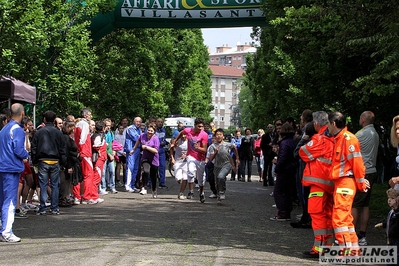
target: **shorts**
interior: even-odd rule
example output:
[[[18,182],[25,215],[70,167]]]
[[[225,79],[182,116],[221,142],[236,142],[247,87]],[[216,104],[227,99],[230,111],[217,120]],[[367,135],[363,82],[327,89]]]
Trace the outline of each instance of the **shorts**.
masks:
[[[173,167],[174,171],[174,174],[176,181],[187,180],[187,161],[176,161]]]
[[[357,191],[353,202],[352,207],[358,209],[364,207],[369,207],[371,195],[372,186],[377,178],[377,173],[372,173],[370,174],[366,174],[365,178],[370,182],[370,188],[367,192],[363,192]]]
[[[29,174],[32,174],[32,170],[29,164],[29,162],[25,162],[27,163],[24,163],[24,171],[21,173],[19,183],[23,184],[25,179],[25,176]]]
[[[205,174],[205,161],[199,161],[192,157],[193,156],[188,156],[186,157],[187,161],[187,177],[188,183],[194,183],[195,179],[199,180],[198,181],[199,186],[204,186],[205,184],[206,179]]]

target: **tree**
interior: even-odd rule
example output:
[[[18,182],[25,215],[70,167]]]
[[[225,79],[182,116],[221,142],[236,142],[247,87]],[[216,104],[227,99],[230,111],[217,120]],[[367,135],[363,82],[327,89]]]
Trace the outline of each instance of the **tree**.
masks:
[[[155,29],[120,29],[106,36],[96,44],[96,49],[99,59],[98,63],[101,67],[93,81],[96,89],[93,93],[96,103],[94,109],[98,110],[98,115],[102,117],[141,116],[145,118],[153,115],[165,118],[169,114],[186,114],[208,118],[211,99],[210,82],[210,72],[207,65],[208,56],[199,30]],[[110,108],[100,108],[106,106]]]
[[[314,110],[339,110],[347,115],[357,119],[361,112],[367,109],[375,112],[378,119],[389,121],[394,114],[388,115],[381,107],[384,102],[384,110],[387,105],[395,106],[394,100],[397,93],[396,86],[396,64],[397,36],[397,15],[398,9],[392,1],[337,1],[333,0],[325,1],[285,1],[265,1],[264,10],[270,26],[254,32],[254,36],[259,36],[260,31],[261,47],[255,55],[248,63],[246,82],[254,100],[252,111],[256,118],[252,118],[252,122],[258,126],[279,117],[293,116],[299,118],[300,113],[307,108]],[[385,86],[380,86],[367,82],[370,78]],[[380,41],[371,44],[370,39]]]

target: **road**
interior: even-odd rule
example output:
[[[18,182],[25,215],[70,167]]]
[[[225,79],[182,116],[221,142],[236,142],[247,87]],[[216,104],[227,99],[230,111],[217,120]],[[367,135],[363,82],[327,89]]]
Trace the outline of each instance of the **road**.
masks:
[[[1,255],[0,265],[99,265],[259,265],[318,265],[318,260],[302,258],[302,252],[311,248],[313,237],[312,229],[293,229],[288,222],[272,221],[268,219],[276,214],[276,209],[270,206],[275,203],[270,195],[273,187],[264,187],[258,182],[227,181],[226,200],[219,205],[216,200],[207,198],[204,204],[200,204],[197,190],[193,200],[177,200],[179,185],[169,176],[167,180],[168,189],[158,190],[158,199],[153,199],[150,194],[143,196],[137,193],[120,192],[103,196],[105,200],[101,205],[80,205],[69,208],[61,208],[61,215],[37,216],[29,212],[29,219],[16,219],[13,233],[22,238],[22,242],[14,244],[0,243]],[[293,218],[302,211],[298,206],[292,213]],[[376,239],[382,241],[382,230]],[[209,187],[207,183],[205,193],[209,196]],[[372,238],[368,235],[368,241],[373,242]],[[259,180],[253,175],[252,181]]]

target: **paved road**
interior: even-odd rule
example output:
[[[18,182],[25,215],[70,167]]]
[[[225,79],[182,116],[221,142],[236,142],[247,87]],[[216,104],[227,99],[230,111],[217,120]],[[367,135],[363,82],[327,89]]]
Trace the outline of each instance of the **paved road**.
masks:
[[[22,238],[22,242],[17,244],[0,243],[0,265],[90,265],[237,265],[319,265],[317,260],[303,259],[301,253],[311,247],[313,235],[311,229],[292,229],[288,222],[278,222],[269,220],[277,211],[270,206],[274,203],[270,195],[272,187],[264,187],[258,182],[249,183],[228,181],[226,199],[220,206],[215,199],[207,198],[204,204],[199,203],[197,191],[193,200],[177,200],[179,185],[169,176],[167,182],[169,189],[159,190],[157,199],[152,199],[151,195],[144,196],[121,191],[117,194],[103,196],[106,202],[96,205],[81,205],[70,208],[61,208],[61,216],[37,216],[32,213],[28,219],[17,219],[14,224],[14,233]],[[293,210],[293,217],[301,212],[300,207]],[[207,197],[209,192],[207,183]]]

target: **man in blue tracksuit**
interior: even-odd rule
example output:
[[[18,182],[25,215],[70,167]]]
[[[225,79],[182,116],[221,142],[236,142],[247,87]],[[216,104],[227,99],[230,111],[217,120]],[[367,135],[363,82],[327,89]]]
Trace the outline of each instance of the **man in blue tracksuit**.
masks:
[[[162,188],[166,188],[166,158],[165,147],[168,143],[166,140],[166,132],[164,128],[163,127],[163,119],[159,117],[156,121],[157,130],[156,130],[155,134],[158,138],[160,142],[160,146],[158,151],[159,157],[159,187]]]
[[[140,190],[136,188],[135,184],[137,175],[138,175],[140,163],[140,149],[133,150],[135,144],[139,137],[141,133],[141,129],[140,128],[142,121],[141,117],[136,117],[132,125],[126,128],[126,137],[124,146],[124,150],[126,154],[126,182],[125,187],[126,191],[131,192],[139,192]]]
[[[21,172],[24,170],[24,164],[28,159],[28,153],[25,148],[25,133],[22,126],[20,124],[25,114],[23,106],[18,103],[11,105],[11,120],[0,132],[0,199],[1,221],[0,241],[5,242],[19,242],[22,240],[13,234],[12,229],[12,225],[14,221],[15,208],[17,203],[17,199],[19,180]]]

